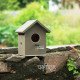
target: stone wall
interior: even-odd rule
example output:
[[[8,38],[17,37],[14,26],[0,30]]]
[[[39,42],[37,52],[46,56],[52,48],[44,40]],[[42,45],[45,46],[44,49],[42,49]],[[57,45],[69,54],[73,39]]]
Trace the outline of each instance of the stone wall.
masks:
[[[74,45],[76,46],[68,46],[53,48],[52,49],[50,48],[45,49],[48,50],[45,52],[47,52],[45,56],[22,56],[24,57],[20,56],[22,57],[18,56],[17,52],[18,54],[17,48],[10,48],[4,49],[0,49],[1,54],[0,55],[0,80],[75,80],[74,75],[73,76],[72,72],[69,72],[66,65],[68,58],[70,57],[74,58],[76,62],[76,66],[78,67],[78,70],[80,70],[80,59],[78,53],[79,55],[79,49],[80,49],[79,45]],[[76,80],[79,80],[79,75],[77,79],[76,77]]]

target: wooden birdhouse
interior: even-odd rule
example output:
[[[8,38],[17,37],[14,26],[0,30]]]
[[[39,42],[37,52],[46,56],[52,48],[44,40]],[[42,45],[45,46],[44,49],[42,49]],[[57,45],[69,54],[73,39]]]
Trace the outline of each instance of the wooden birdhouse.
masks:
[[[28,21],[21,26],[21,27],[16,30],[16,31],[18,34],[18,54],[20,55],[24,55],[31,56],[34,55],[32,56],[36,55],[37,56],[42,55],[46,53],[46,33],[49,33],[51,31],[48,29],[42,24],[37,20],[30,20]]]

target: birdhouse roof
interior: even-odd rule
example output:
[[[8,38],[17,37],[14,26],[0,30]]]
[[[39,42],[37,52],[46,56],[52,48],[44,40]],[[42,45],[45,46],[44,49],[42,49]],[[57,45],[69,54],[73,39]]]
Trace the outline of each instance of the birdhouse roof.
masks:
[[[49,33],[51,31],[47,28],[37,20],[30,20],[26,22],[25,22],[22,26],[15,31],[18,33],[24,33],[30,29],[31,27],[37,23],[45,30],[45,32]]]

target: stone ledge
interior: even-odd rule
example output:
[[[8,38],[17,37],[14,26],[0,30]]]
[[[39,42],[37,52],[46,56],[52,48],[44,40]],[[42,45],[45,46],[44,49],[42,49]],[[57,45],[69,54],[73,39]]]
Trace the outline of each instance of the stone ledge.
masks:
[[[80,50],[80,45],[65,45],[61,46],[47,46],[46,51],[46,53],[57,52],[64,51],[68,51],[72,49],[71,47],[73,47]],[[0,48],[0,54],[18,54],[18,48],[16,47],[9,47],[5,48]]]
[[[14,47],[8,47],[6,48],[0,48],[0,54],[17,54],[18,52],[18,48]]]

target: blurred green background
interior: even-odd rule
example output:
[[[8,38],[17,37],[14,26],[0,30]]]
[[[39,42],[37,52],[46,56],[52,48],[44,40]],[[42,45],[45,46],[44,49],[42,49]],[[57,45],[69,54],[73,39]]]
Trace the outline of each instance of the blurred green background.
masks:
[[[17,33],[15,33],[15,30],[19,27],[25,22],[28,20],[37,19],[41,22],[48,28],[52,31],[51,32],[50,34],[47,34],[46,41],[47,45],[56,45],[73,44],[80,44],[80,15],[76,14],[77,12],[78,14],[78,10],[77,9],[75,14],[74,12],[76,11],[72,11],[71,14],[69,14],[70,10],[66,10],[68,11],[66,13],[64,8],[63,10],[63,8],[58,10],[57,13],[53,12],[50,12],[48,9],[48,0],[0,0],[0,43],[1,45],[12,46],[17,46],[18,44]],[[58,2],[59,1],[55,0],[56,5]]]

